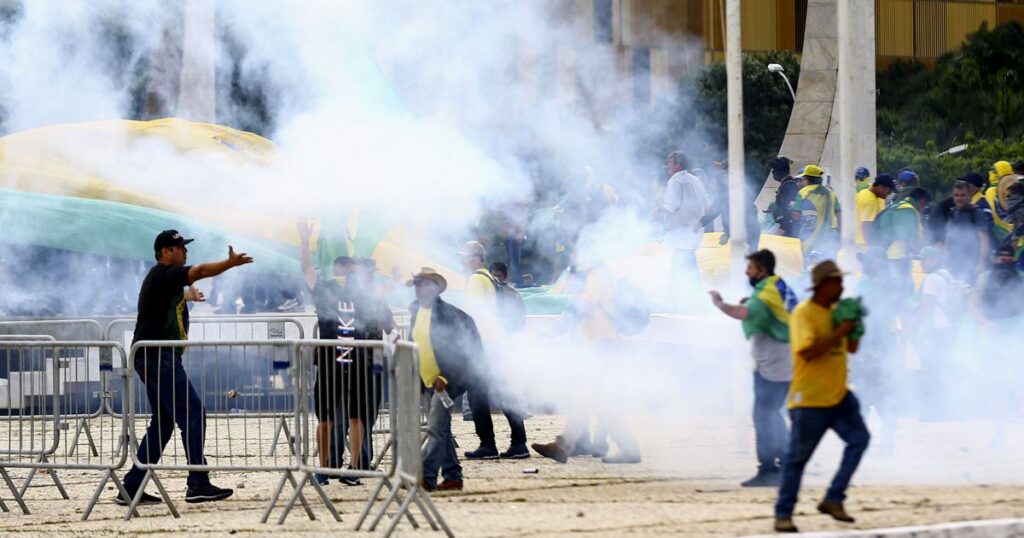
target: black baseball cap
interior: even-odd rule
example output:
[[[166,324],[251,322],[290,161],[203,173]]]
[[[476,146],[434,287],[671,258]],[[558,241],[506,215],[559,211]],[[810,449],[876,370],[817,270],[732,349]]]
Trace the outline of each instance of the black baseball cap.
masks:
[[[154,251],[159,252],[164,248],[168,248],[176,246],[183,246],[195,241],[191,238],[186,239],[176,230],[165,230],[158,234],[154,243]]]
[[[894,191],[896,187],[893,177],[889,174],[879,174],[873,182],[873,185],[876,186],[886,187]]]
[[[958,179],[966,182],[976,187],[981,188],[986,185],[988,180],[980,174],[974,172],[970,172],[958,178]]]

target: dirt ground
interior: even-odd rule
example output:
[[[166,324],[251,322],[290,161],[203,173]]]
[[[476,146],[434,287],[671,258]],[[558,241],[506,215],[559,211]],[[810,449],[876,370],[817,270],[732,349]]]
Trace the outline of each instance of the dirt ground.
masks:
[[[436,494],[431,497],[458,536],[574,535],[744,535],[770,532],[774,489],[743,489],[737,485],[754,471],[752,437],[748,422],[723,418],[638,419],[631,426],[644,447],[644,462],[638,465],[608,466],[593,458],[577,458],[564,465],[538,457],[513,461],[463,462],[466,488],[464,492]],[[1024,440],[1024,426],[1010,423],[1003,447],[990,448],[991,424],[984,422],[929,423],[909,420],[901,422],[894,453],[884,454],[875,447],[868,452],[851,488],[848,509],[858,518],[855,525],[843,525],[815,513],[814,507],[837,464],[842,446],[830,433],[809,466],[795,521],[805,531],[873,528],[968,520],[1024,516],[1024,473],[1018,451]],[[310,536],[350,533],[372,483],[351,488],[332,482],[327,491],[338,503],[344,522],[338,523],[311,497],[318,520],[310,522],[300,510],[293,511],[283,527],[257,522],[280,475],[268,473],[217,473],[212,477],[218,485],[237,488],[235,496],[226,502],[190,506],[183,503],[184,476],[169,474],[165,482],[183,517],[174,519],[163,506],[141,508],[142,517],[123,521],[124,510],[112,503],[113,492],[110,486],[88,522],[77,521],[100,476],[94,472],[61,472],[72,499],[61,500],[45,475],[37,478],[26,496],[32,515],[20,514],[7,492],[0,493],[14,512],[0,516],[0,534],[12,536],[225,535],[267,536],[282,533]],[[550,441],[560,431],[561,418],[539,415],[526,421],[531,441]],[[462,450],[476,448],[471,424],[456,417],[453,424]],[[500,445],[507,436],[507,425],[502,417],[494,416]],[[398,535],[422,535],[403,522]],[[523,468],[538,468],[538,474],[523,474]],[[877,431],[877,421],[871,420],[872,431]]]

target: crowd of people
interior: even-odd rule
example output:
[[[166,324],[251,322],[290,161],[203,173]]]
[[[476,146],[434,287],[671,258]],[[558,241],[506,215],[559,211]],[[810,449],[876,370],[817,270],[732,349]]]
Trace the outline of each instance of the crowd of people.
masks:
[[[927,398],[928,391],[948,388],[955,395],[959,367],[949,357],[963,346],[997,351],[1022,324],[1024,288],[1024,179],[1020,163],[996,162],[988,178],[969,172],[954,182],[947,197],[926,190],[912,169],[873,177],[865,167],[855,170],[855,258],[860,270],[853,291],[860,299],[842,299],[844,274],[837,265],[842,207],[820,166],[808,164],[792,177],[790,160],[779,156],[768,165],[780,184],[770,210],[771,232],[799,239],[805,270],[789,284],[777,275],[775,254],[755,248],[762,231],[752,226],[747,272],[752,293],[743,301],[731,305],[717,292],[710,292],[714,306],[742,323],[755,366],[753,375],[757,473],[742,486],[779,488],[775,529],[796,530],[791,518],[804,467],[826,430],[834,429],[847,444],[842,464],[819,509],[841,521],[853,521],[843,508],[844,493],[870,439],[860,401],[848,385],[882,418],[881,449],[891,451],[898,417],[907,411],[907,398],[893,387],[917,386],[916,410],[923,419],[946,419],[970,411],[945,404],[956,399]],[[488,247],[474,239],[458,250],[467,285],[458,307],[441,297],[449,284],[441,273],[426,266],[406,283],[414,292],[408,337],[418,345],[424,394],[430,398],[422,487],[427,490],[462,490],[463,477],[451,424],[453,413],[473,422],[479,445],[461,456],[471,460],[530,458],[525,423],[529,411],[495,376],[496,366],[506,360],[505,338],[525,327],[525,307],[516,287],[525,286],[520,259],[488,263]],[[351,469],[368,469],[373,458],[372,431],[383,393],[382,374],[366,352],[332,345],[322,347],[314,358],[318,453],[321,467],[343,467],[346,448]],[[315,304],[320,340],[379,339],[397,329],[373,260],[340,256],[327,274],[316,272],[310,254],[311,225],[299,222],[300,260],[305,284]],[[156,264],[141,284],[136,339],[187,339],[187,302],[206,299],[190,284],[253,260],[230,251],[226,261],[186,266],[187,240],[171,229],[160,234],[155,243]],[[690,167],[686,154],[676,151],[667,157],[668,182],[654,215],[664,226],[666,244],[672,248],[671,282],[684,281],[697,272],[696,255],[706,228],[728,208],[728,193],[720,178]],[[174,422],[191,433],[185,449],[190,463],[202,463],[203,408],[181,367],[181,350],[167,348],[160,357],[141,357],[134,366],[145,385],[155,417],[140,445],[139,462],[157,461]],[[616,317],[616,279],[604,268],[577,265],[569,248],[564,288],[571,304],[557,329],[585,353],[615,348],[623,329]],[[560,410],[569,415],[563,433],[551,442],[531,444],[536,453],[563,463],[573,456],[599,456],[607,463],[641,462],[640,445],[614,415],[594,406]],[[1004,378],[986,392],[995,404],[993,445],[999,445],[1011,395]],[[212,486],[204,473],[192,473],[189,480],[189,502],[224,499],[232,492]],[[510,427],[509,448],[499,451],[491,410],[502,411]],[[134,469],[124,480],[129,497],[139,492],[141,473]],[[188,412],[178,412],[176,402],[191,402]],[[358,477],[342,477],[342,484],[359,485]],[[175,386],[163,386],[161,378],[178,378]],[[847,363],[847,353],[859,354],[854,366]],[[504,249],[509,256],[520,251],[520,245]],[[317,474],[316,480],[325,485],[332,478]],[[789,407],[789,427],[780,412]],[[907,355],[916,356],[916,366],[908,366]],[[609,456],[609,439],[619,452]],[[157,374],[173,368],[175,376]],[[968,338],[962,328],[977,330]],[[142,502],[157,502],[143,493]]]

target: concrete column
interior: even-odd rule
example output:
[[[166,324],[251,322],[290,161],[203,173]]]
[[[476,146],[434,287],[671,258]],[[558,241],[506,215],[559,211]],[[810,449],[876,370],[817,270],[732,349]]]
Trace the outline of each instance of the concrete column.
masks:
[[[727,0],[726,9],[726,51],[727,99],[728,151],[728,177],[732,264],[733,274],[741,266],[747,243],[745,222],[746,184],[744,162],[742,75],[741,26],[740,0]]]
[[[213,123],[216,118],[215,65],[214,13],[213,0],[185,0],[184,13],[184,26],[182,52],[182,61],[176,115],[187,120]]]

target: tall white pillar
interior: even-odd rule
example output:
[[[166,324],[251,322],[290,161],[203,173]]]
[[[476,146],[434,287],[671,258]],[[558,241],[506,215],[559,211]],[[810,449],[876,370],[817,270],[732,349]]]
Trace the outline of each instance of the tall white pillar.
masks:
[[[746,214],[744,209],[747,202],[744,156],[742,85],[742,60],[740,0],[726,0],[726,41],[725,52],[727,79],[728,164],[728,173],[731,246],[733,275],[740,270],[747,245],[745,220]]]
[[[877,166],[875,91],[875,0],[838,0],[836,13],[838,65],[837,94],[839,114],[839,170],[833,171],[833,182],[843,210],[841,220],[843,247],[848,254],[854,251],[855,210],[854,203],[855,190],[853,174],[856,167],[867,166],[875,176],[879,173]]]
[[[184,26],[182,52],[182,65],[177,103],[176,116],[193,121],[213,123],[216,119],[215,58],[215,36],[213,0],[185,0],[184,13]]]

